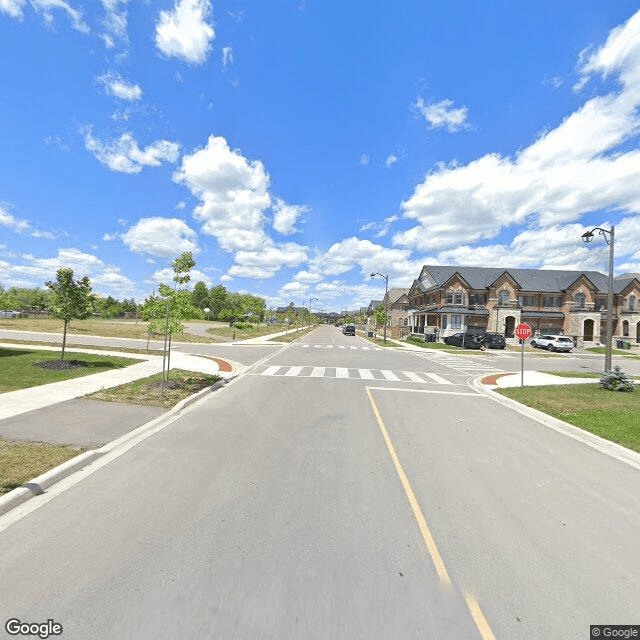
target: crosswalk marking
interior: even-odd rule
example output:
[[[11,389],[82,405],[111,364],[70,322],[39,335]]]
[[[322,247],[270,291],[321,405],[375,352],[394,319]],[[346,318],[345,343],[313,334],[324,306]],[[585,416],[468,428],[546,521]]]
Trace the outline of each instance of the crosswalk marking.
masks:
[[[439,383],[440,384],[452,384],[452,383],[438,375],[433,373],[425,373],[426,376]]]
[[[270,376],[276,374],[274,373],[280,369],[280,367],[278,366],[270,366],[261,374],[263,375]]]
[[[380,351],[381,347],[369,346],[343,345],[327,344],[311,344],[307,343],[305,344],[300,344],[299,346],[306,349],[340,349],[344,350],[346,349],[355,350]]]
[[[303,367],[299,366],[293,366],[289,368],[289,370],[283,375],[288,376],[298,376],[302,370]]]
[[[421,377],[417,375],[417,373],[406,371],[402,371],[401,373],[405,375],[405,376],[409,378],[409,380],[416,382],[424,382],[424,381]]]
[[[361,369],[342,367],[314,367],[308,366],[272,365],[264,368],[261,372],[252,374],[273,377],[287,377],[312,378],[365,380],[369,381],[410,382],[424,384],[453,385],[456,384],[436,374],[424,372],[398,371],[375,369]]]

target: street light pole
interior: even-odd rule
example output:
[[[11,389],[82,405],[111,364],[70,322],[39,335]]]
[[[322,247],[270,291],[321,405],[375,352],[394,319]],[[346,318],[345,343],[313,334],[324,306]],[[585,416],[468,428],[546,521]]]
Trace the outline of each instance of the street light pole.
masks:
[[[318,298],[310,298],[309,305],[309,313],[308,326],[310,329],[311,321],[311,305],[312,301],[318,301]]]
[[[385,280],[385,320],[383,332],[383,339],[386,344],[387,338],[388,311],[388,280],[389,276],[378,273],[371,273],[370,277],[372,279],[379,276]]]
[[[609,267],[607,305],[606,337],[605,350],[605,372],[612,371],[612,343],[613,321],[613,284],[615,227],[613,226],[608,230],[597,227],[581,235],[584,242],[588,243],[592,242],[594,236],[593,232],[597,230],[604,238],[609,246]]]

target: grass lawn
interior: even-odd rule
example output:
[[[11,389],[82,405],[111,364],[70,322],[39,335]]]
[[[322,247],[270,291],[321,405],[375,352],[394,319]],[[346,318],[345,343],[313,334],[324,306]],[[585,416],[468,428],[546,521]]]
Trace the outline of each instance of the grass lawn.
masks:
[[[589,383],[584,385],[566,385],[499,389],[499,393],[538,410],[640,453],[640,391],[627,393],[607,391]]]
[[[382,338],[374,337],[368,337],[366,333],[358,331],[358,335],[366,340],[375,344],[381,347],[397,347],[398,345],[390,340],[389,335],[386,344]]]
[[[617,349],[613,348],[612,351],[612,355],[617,355],[622,356],[626,358],[633,359],[640,359],[640,357],[634,351]],[[604,347],[594,347],[586,350],[592,353],[601,354],[605,354],[606,351]]]
[[[90,345],[70,342],[67,339],[66,349],[78,348],[95,350],[100,351],[115,351],[124,353],[128,353],[150,355],[163,355],[162,349],[150,349],[132,348],[112,346]],[[6,341],[12,344],[27,345],[47,346],[60,348],[62,343],[41,341],[17,340],[12,339]],[[0,348],[2,348],[1,343]]]
[[[64,446],[33,443],[18,443],[0,439],[0,495],[12,490],[85,451],[85,449],[75,448]]]
[[[253,325],[245,330],[227,326],[221,327],[213,327],[207,330],[207,333],[214,335],[229,337],[238,340],[246,339],[268,335],[285,331],[286,327],[285,325],[277,325],[273,326],[261,325],[257,327]]]
[[[162,373],[115,387],[84,396],[88,399],[149,406],[158,406],[166,408],[171,408],[180,401],[199,391],[214,384],[220,380],[219,376],[176,369],[172,369],[169,373],[169,380],[163,389],[161,385]]]
[[[291,331],[287,334],[273,338],[269,341],[281,342],[286,343],[291,342],[315,329],[313,325],[311,328],[305,328],[295,331]]]
[[[68,335],[88,335],[106,337],[134,338],[147,340],[148,336],[148,323],[144,321],[134,322],[136,321],[100,320],[75,320],[68,325]],[[0,323],[0,329],[44,332],[63,333],[63,322],[56,319],[41,318],[37,319],[29,318],[1,318]],[[208,342],[212,343],[216,340],[185,333],[173,334],[172,342],[184,342],[197,343]],[[154,337],[162,339],[163,335]]]
[[[60,360],[60,353],[47,351],[23,349],[12,349],[0,347],[0,393],[11,391],[89,375],[117,368],[122,368],[139,362],[133,359],[82,353],[65,352],[65,360],[79,360],[85,362],[87,366],[75,369],[61,370],[53,370],[40,368],[35,364],[41,362],[51,362]]]

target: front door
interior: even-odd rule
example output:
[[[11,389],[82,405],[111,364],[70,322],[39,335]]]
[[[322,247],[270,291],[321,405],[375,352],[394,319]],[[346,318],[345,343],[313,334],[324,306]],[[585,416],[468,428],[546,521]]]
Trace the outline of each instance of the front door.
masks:
[[[515,322],[515,318],[512,316],[507,316],[505,323],[505,337],[509,338],[513,338],[514,336]]]
[[[583,332],[585,341],[593,341],[594,329],[594,322],[591,318],[584,321],[584,325]]]

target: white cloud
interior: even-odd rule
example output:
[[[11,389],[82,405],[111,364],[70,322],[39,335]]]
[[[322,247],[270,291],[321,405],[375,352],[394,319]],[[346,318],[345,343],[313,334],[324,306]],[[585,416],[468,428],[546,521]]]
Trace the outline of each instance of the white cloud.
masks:
[[[301,216],[309,211],[309,207],[297,205],[290,205],[278,198],[272,208],[274,216],[273,223],[274,229],[283,235],[287,235],[299,232],[295,225],[298,220]]]
[[[174,208],[174,210],[178,210],[178,211],[182,210],[186,208],[186,203],[182,200],[178,202]]]
[[[221,248],[226,251],[246,250],[257,251],[268,241],[263,229],[264,211],[272,203],[268,192],[269,180],[261,161],[249,161],[236,150],[231,150],[224,138],[211,136],[204,148],[196,150],[193,154],[183,156],[181,166],[174,174],[174,181],[186,185],[201,201],[194,211],[194,217],[203,223],[203,232],[216,238]]]
[[[133,101],[140,100],[143,92],[139,85],[130,83],[125,80],[115,71],[108,71],[95,79],[102,84],[107,94],[122,100]]]
[[[453,108],[453,101],[448,99],[443,100],[439,102],[433,102],[427,103],[420,97],[413,106],[429,123],[431,128],[445,127],[451,133],[470,128],[467,122],[467,115],[468,111],[467,107]]]
[[[186,251],[197,252],[196,233],[181,220],[174,218],[152,217],[141,219],[132,227],[120,236],[124,244],[134,253],[163,257],[174,257]]]
[[[4,13],[13,18],[22,19],[23,15],[23,9],[26,3],[26,0],[0,0],[0,12]]]
[[[172,11],[161,11],[156,27],[156,46],[166,57],[176,57],[193,64],[200,64],[204,63],[211,48],[211,42],[215,36],[214,29],[207,23],[206,19],[211,12],[211,3],[207,0],[177,0]]]
[[[385,166],[388,168],[390,167],[397,162],[398,158],[394,155],[392,154],[387,157],[387,158],[385,162]]]
[[[173,278],[175,274],[173,269],[167,267],[156,271],[149,280],[144,281],[158,285],[162,283],[172,286],[174,285]],[[191,269],[190,274],[191,280],[185,285],[180,287],[191,291],[197,282],[202,281],[209,287],[213,286],[213,282],[207,274],[197,269]]]
[[[65,12],[71,21],[73,28],[83,33],[89,33],[91,28],[84,22],[82,12],[76,9],[63,0],[31,0],[31,4],[35,10],[42,14],[46,22],[51,25],[54,21],[53,11],[57,10]]]
[[[129,278],[123,275],[118,267],[106,264],[95,255],[89,254],[75,248],[64,248],[59,250],[54,258],[37,258],[29,254],[21,256],[21,263],[11,264],[7,262],[0,261],[0,281],[9,281],[15,286],[36,287],[43,287],[46,281],[55,279],[56,271],[61,268],[72,268],[75,275],[81,277],[85,275],[89,277],[94,291],[99,292],[103,291],[114,294],[119,297],[128,295],[133,291],[134,284]]]
[[[228,47],[223,47],[222,52],[222,62],[224,67],[234,62],[233,53],[232,47],[226,46]]]
[[[555,77],[545,78],[541,83],[546,86],[550,86],[556,89],[560,88],[564,83],[564,78],[557,76],[553,76]]]
[[[179,145],[165,140],[160,140],[155,142],[143,149],[139,147],[137,142],[130,133],[123,133],[119,139],[108,142],[103,142],[93,137],[91,127],[87,127],[83,130],[86,149],[92,152],[98,161],[113,171],[128,173],[139,173],[144,166],[158,167],[164,161],[173,163],[177,161],[179,153]]]
[[[386,236],[389,231],[391,227],[400,217],[396,215],[393,215],[386,218],[381,222],[372,222],[362,225],[360,229],[361,232],[371,231],[375,231],[375,236],[379,238]]]
[[[307,248],[295,243],[286,243],[278,246],[270,240],[261,250],[247,251],[238,251],[235,255],[235,264],[229,269],[228,274],[233,277],[239,277],[265,279],[274,276],[283,266],[290,267],[295,267],[307,260]]]
[[[590,56],[584,66],[584,73],[618,74],[623,88],[619,92],[592,98],[555,128],[542,134],[535,142],[511,158],[490,153],[465,165],[438,166],[416,188],[412,196],[402,203],[405,217],[417,221],[418,225],[394,236],[393,244],[427,251],[495,238],[505,227],[535,223],[543,228],[575,221],[588,212],[611,209],[640,213],[640,183],[637,179],[637,168],[640,164],[640,152],[634,143],[627,150],[619,147],[637,137],[640,130],[640,13],[632,19],[614,32],[605,45]],[[615,49],[611,54],[607,50],[609,44]]]
[[[366,166],[369,164],[370,160],[370,156],[367,154],[362,154],[360,158],[359,163],[361,166]]]
[[[103,23],[105,30],[101,35],[106,47],[110,49],[116,46],[118,42],[126,44],[128,41],[127,27],[128,13],[126,8],[129,0],[101,0],[106,14]]]
[[[17,218],[9,212],[5,206],[0,203],[0,226],[8,227],[8,228],[17,233],[24,234],[28,234],[32,237],[36,238],[53,239],[57,238],[59,234],[55,232],[33,229],[30,223],[26,220]]]

